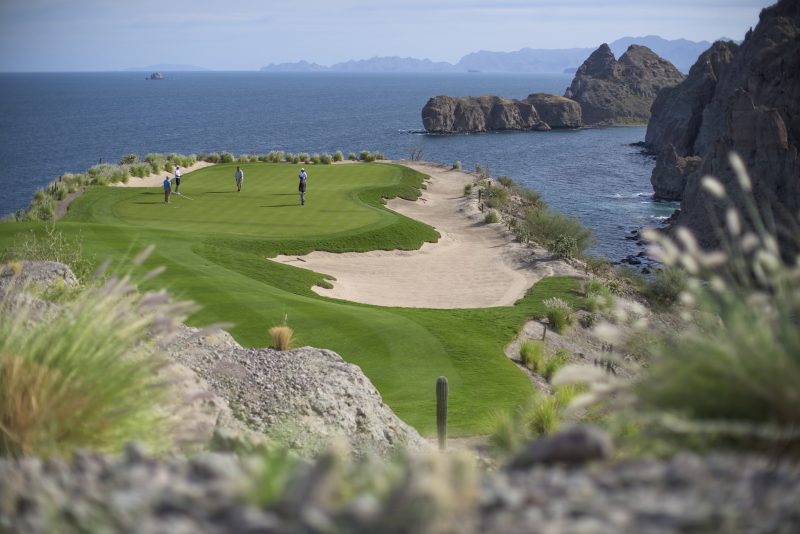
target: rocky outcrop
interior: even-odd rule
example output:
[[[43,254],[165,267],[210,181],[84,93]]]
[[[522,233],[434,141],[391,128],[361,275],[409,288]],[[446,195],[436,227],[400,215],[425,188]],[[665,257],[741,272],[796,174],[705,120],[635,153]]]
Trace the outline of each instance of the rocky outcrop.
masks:
[[[663,151],[657,161],[651,177],[654,193],[654,199],[659,200],[676,201],[681,200],[688,178],[697,171],[702,162],[701,158],[694,156],[680,157],[671,144],[667,149]]]
[[[528,96],[525,100],[529,103],[538,111],[539,117],[553,129],[560,129],[565,128],[572,129],[581,127],[583,123],[581,107],[577,102],[568,98],[545,93],[536,93]]]
[[[756,205],[768,210],[782,228],[781,244],[784,251],[797,249],[797,226],[800,220],[800,60],[798,37],[800,33],[800,4],[792,0],[783,0],[761,12],[759,23],[739,47],[726,43],[716,43],[700,59],[685,82],[658,100],[648,132],[648,144],[662,152],[652,179],[654,188],[670,190],[676,169],[680,174],[681,159],[690,156],[699,158],[697,169],[684,177],[685,186],[677,198],[682,198],[682,210],[676,224],[688,226],[705,246],[717,245],[717,238],[712,221],[722,215],[723,205],[716,206],[716,216],[709,215],[708,206],[715,206],[714,202],[700,187],[701,178],[706,175],[717,176],[731,193],[734,204],[742,208],[743,202],[728,162],[728,154],[733,151],[741,156],[751,175]],[[664,148],[674,145],[677,158]]]
[[[356,453],[375,453],[384,455],[401,448],[416,449],[424,445],[418,432],[399,419],[382,400],[381,396],[359,367],[346,362],[335,352],[307,347],[284,352],[268,349],[244,349],[224,330],[211,335],[198,335],[197,329],[186,328],[165,349],[172,359],[191,369],[207,382],[215,394],[226,399],[237,415],[250,429],[263,433],[304,453],[314,454],[334,439],[343,439]]]
[[[617,62],[608,44],[603,44],[584,62],[578,70],[564,96],[578,102],[582,108],[583,123],[587,125],[617,125],[646,123],[650,117],[650,109],[657,95],[661,89],[674,86],[682,81],[684,77],[671,63],[661,58],[645,46],[631,45]]]
[[[531,104],[525,101],[506,99],[495,96],[465,97],[436,96],[430,99],[421,111],[424,129],[431,133],[468,133],[492,131],[521,130],[550,130],[549,126],[541,120],[537,111]]]

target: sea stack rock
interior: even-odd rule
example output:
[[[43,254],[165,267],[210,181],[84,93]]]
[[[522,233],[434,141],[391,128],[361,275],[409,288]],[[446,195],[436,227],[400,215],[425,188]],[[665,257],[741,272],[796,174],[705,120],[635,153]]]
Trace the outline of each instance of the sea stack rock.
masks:
[[[782,230],[779,243],[785,253],[797,251],[797,229],[800,224],[800,50],[797,37],[800,33],[800,1],[782,0],[773,6],[762,10],[758,26],[749,32],[740,47],[729,43],[715,43],[692,68],[686,81],[660,98],[653,109],[654,115],[648,128],[647,143],[660,153],[652,180],[655,189],[671,189],[663,186],[674,178],[674,172],[685,173],[681,212],[675,224],[688,226],[704,246],[716,246],[718,240],[712,220],[724,220],[723,205],[718,206],[700,187],[701,178],[706,175],[718,177],[731,195],[731,200],[742,212],[744,207],[734,174],[728,164],[728,154],[733,151],[741,156],[751,176],[753,193],[757,206],[768,211]],[[694,169],[680,168],[687,158],[695,158]],[[709,213],[708,206],[714,206],[715,214]]]
[[[659,91],[664,88],[673,86],[681,82],[685,77],[669,62],[661,58],[645,46],[631,45],[617,62],[608,44],[602,44],[578,69],[570,87],[566,91],[565,96],[578,102],[581,106],[583,121],[585,125],[609,125],[646,124],[650,117],[650,109]]]
[[[525,100],[529,103],[536,109],[541,119],[554,129],[560,129],[565,128],[572,129],[582,127],[582,113],[580,105],[575,101],[565,97],[544,93],[536,93],[528,96]]]
[[[423,126],[429,133],[464,133],[515,130],[550,130],[549,126],[541,120],[537,111],[531,104],[525,101],[513,100],[490,95],[477,97],[461,97],[439,96],[429,99],[422,111]]]

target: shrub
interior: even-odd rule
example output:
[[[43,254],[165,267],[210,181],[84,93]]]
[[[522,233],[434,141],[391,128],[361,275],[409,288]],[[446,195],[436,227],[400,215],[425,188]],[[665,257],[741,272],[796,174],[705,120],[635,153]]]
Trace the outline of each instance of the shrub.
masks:
[[[338,150],[334,153],[333,157],[333,161],[335,162],[339,162],[343,161],[344,157],[342,152],[339,150]]]
[[[515,186],[515,182],[510,178],[507,176],[501,176],[497,178],[497,180],[500,184],[509,189],[511,189]]]
[[[67,197],[67,185],[59,180],[49,183],[47,193],[55,199],[60,201]]]
[[[455,161],[452,166],[452,170],[460,170],[462,169],[462,165],[460,161]]]
[[[374,158],[377,160],[384,160],[385,158],[383,153],[381,152],[375,152],[374,154]]]
[[[348,160],[353,161],[357,161],[358,158],[356,154],[352,152],[349,152],[348,155]]]
[[[549,245],[549,248],[553,255],[562,259],[569,259],[574,257],[579,253],[577,240],[574,236],[564,235],[558,235]]]
[[[92,274],[94,262],[92,258],[84,257],[80,238],[72,239],[68,238],[52,223],[44,226],[44,235],[39,235],[33,230],[18,234],[10,246],[0,252],[0,261],[19,261],[23,260],[36,261],[54,261],[68,265],[79,279],[85,280]]]
[[[128,175],[128,170],[127,166],[121,166],[109,164],[99,164],[91,167],[87,172],[87,174],[91,182],[98,185],[106,185],[109,183],[114,183],[123,182]]]
[[[681,267],[669,267],[664,269],[658,270],[652,280],[648,281],[643,292],[645,296],[651,304],[660,309],[665,309],[670,307],[677,302],[680,294],[686,287],[687,279],[687,274]]]
[[[294,332],[292,328],[286,325],[271,327],[269,331],[272,341],[271,348],[281,351],[285,351],[291,348],[294,343]]]
[[[359,160],[361,161],[365,161],[370,162],[374,161],[374,157],[372,155],[369,151],[361,151],[359,155]]]
[[[295,155],[292,153],[286,153],[285,156],[285,161],[291,163],[295,162],[294,159],[295,159]]]
[[[294,155],[292,159],[292,163],[295,164],[297,164],[301,162],[301,156],[299,155]]]
[[[164,363],[152,350],[154,334],[157,339],[172,332],[190,310],[188,306],[167,304],[162,295],[140,295],[133,293],[135,287],[128,277],[109,279],[103,286],[87,290],[72,301],[62,304],[60,311],[41,321],[33,304],[12,303],[8,298],[0,303],[0,452],[7,455],[64,455],[76,448],[90,448],[107,452],[117,452],[130,440],[149,442],[157,446],[164,439],[163,416],[157,410],[164,393],[164,383],[155,373]]]
[[[311,163],[316,165],[321,163],[321,158],[320,154],[316,153],[314,153],[311,157]]]
[[[132,165],[138,162],[138,155],[133,153],[132,153],[122,157],[119,162],[120,165]]]
[[[234,161],[234,157],[232,153],[226,151],[221,153],[220,154],[220,163],[233,163]]]
[[[510,197],[508,190],[498,187],[489,187],[482,190],[482,199],[487,207],[497,209],[503,209],[508,204]]]
[[[589,312],[580,317],[579,322],[582,327],[586,329],[589,329],[593,327],[597,324],[598,318],[597,314],[594,312]]]
[[[601,312],[606,311],[612,307],[612,300],[611,293],[607,285],[603,282],[595,278],[591,278],[584,281],[584,291],[586,306],[589,311],[594,312],[600,311]]]
[[[286,154],[282,151],[272,151],[267,154],[266,160],[271,163],[282,163],[286,158]]]
[[[569,252],[573,257],[583,252],[592,242],[592,235],[590,230],[582,226],[578,220],[547,209],[540,209],[535,208],[526,210],[522,224],[532,239],[542,244],[553,252],[553,248],[558,248],[560,253]]]
[[[543,368],[544,358],[544,344],[538,340],[524,340],[520,348],[520,357],[522,364],[536,374],[540,373]]]
[[[464,186],[464,196],[466,197],[470,196],[472,191],[472,187],[473,187],[471,183],[469,183]]]
[[[527,415],[527,425],[533,437],[549,434],[557,430],[559,423],[558,416],[560,407],[555,397],[540,397],[533,405],[530,409]]]
[[[486,214],[484,220],[485,223],[488,224],[498,223],[500,222],[500,218],[498,214],[495,210],[489,210]]]
[[[205,161],[209,162],[210,163],[217,164],[221,162],[221,156],[220,154],[216,152],[212,152],[206,156]]]
[[[153,173],[158,173],[165,169],[166,159],[165,155],[152,153],[146,155],[144,161],[150,164]]]
[[[301,152],[298,156],[300,162],[307,163],[311,161],[311,158],[308,153]]]
[[[324,153],[319,157],[320,163],[328,165],[332,164],[333,160],[332,156],[328,153]]]
[[[553,355],[546,358],[545,359],[543,368],[540,374],[548,381],[550,381],[556,372],[568,363],[569,355],[566,350],[562,349]]]
[[[542,199],[539,193],[528,188],[515,184],[513,188],[513,193],[521,199],[523,205],[540,209],[546,208],[546,204]]]
[[[543,301],[546,311],[546,315],[551,329],[560,334],[564,333],[568,327],[573,323],[574,319],[572,309],[566,301],[555,297]]]

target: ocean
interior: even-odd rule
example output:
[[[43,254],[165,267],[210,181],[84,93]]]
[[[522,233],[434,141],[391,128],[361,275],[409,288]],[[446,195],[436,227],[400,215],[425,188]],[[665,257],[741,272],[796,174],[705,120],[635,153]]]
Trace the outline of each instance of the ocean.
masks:
[[[256,72],[174,72],[161,81],[145,81],[145,73],[62,73],[0,74],[0,216],[28,205],[35,191],[64,172],[82,172],[98,162],[117,162],[125,154],[213,152],[260,153],[278,149],[291,152],[380,151],[389,159],[409,159],[412,150],[420,150],[423,159],[448,164],[460,161],[463,169],[474,169],[476,163],[489,168],[494,176],[506,175],[540,192],[550,206],[576,218],[593,230],[596,242],[590,251],[615,261],[642,250],[629,236],[638,227],[659,223],[678,206],[674,203],[653,202],[649,179],[654,161],[629,144],[644,140],[645,127],[589,129],[572,131],[490,133],[465,135],[428,135],[423,132],[420,111],[430,96],[495,94],[518,99],[536,91],[562,94],[571,81],[570,75],[426,74],[349,74],[335,73],[271,74]]]

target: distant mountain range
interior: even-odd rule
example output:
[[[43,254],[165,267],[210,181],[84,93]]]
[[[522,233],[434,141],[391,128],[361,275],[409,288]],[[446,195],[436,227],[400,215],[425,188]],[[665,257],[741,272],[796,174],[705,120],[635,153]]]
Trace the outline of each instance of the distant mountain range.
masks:
[[[460,59],[456,64],[445,62],[436,62],[426,59],[391,57],[374,57],[370,59],[348,61],[329,66],[325,66],[305,61],[294,63],[270,64],[260,70],[267,72],[395,72],[401,73],[452,72],[478,72],[551,73],[563,73],[577,68],[596,48],[544,49],[524,48],[513,52],[480,51],[468,54]],[[711,43],[707,41],[696,42],[684,39],[670,40],[651,35],[640,37],[624,37],[608,44],[617,58],[632,44],[647,46],[657,54],[673,63],[681,72],[687,73],[700,54],[709,48]]]
[[[164,71],[168,72],[191,71],[207,71],[211,70],[204,67],[190,65],[172,64],[158,64],[141,67],[135,67],[124,69],[125,71],[134,72],[151,72]]]

